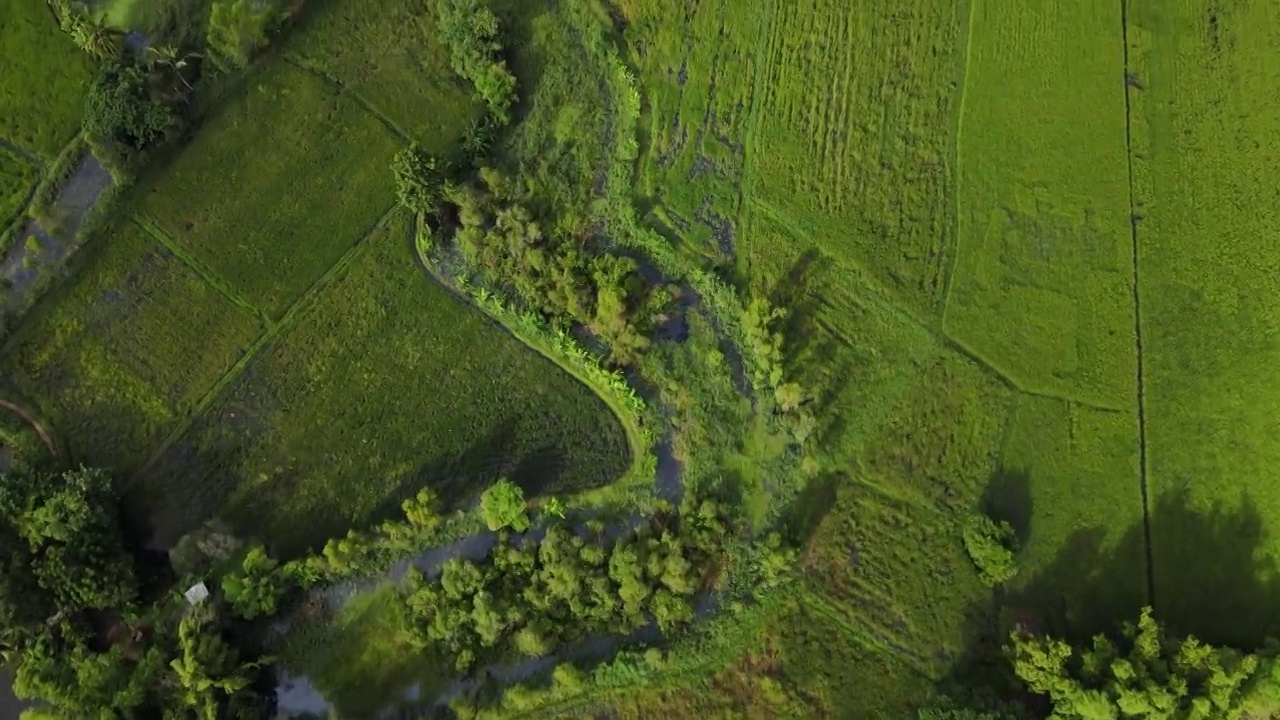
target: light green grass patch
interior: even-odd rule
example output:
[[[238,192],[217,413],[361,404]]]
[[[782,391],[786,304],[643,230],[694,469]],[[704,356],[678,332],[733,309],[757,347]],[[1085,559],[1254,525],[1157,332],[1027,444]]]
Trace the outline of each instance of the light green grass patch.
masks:
[[[762,89],[748,163],[750,195],[812,230],[825,251],[849,264],[860,264],[892,290],[895,297],[916,314],[932,315],[942,293],[944,272],[953,242],[951,179],[952,133],[955,123],[955,85],[962,62],[966,15],[964,2],[901,3],[890,6],[878,0],[807,0],[777,3],[763,67],[756,67]]]
[[[290,50],[302,63],[340,82],[369,103],[428,150],[441,153],[449,149],[460,136],[469,121],[480,119],[484,107],[472,98],[472,89],[454,74],[446,48],[439,41],[434,0],[377,0],[355,3],[332,0],[310,1],[294,32],[305,39],[290,43]]]
[[[398,146],[392,134],[354,100],[335,92],[326,82],[278,61],[247,79],[244,91],[219,108],[180,155],[148,181],[138,208],[199,260],[228,281],[262,312],[276,319],[381,217],[395,201],[389,163]]]
[[[61,31],[45,0],[6,0],[0,10],[0,102],[0,139],[51,161],[79,129],[84,96],[93,76],[93,65],[89,57],[77,48],[69,36]]]
[[[65,439],[76,461],[121,470],[135,470],[167,432],[190,411],[251,344],[258,331],[254,318],[234,307],[195,273],[130,222],[84,251],[92,254],[74,281],[39,304],[4,352],[3,369],[21,395],[34,401],[40,415]]]
[[[1207,5],[1183,1],[1157,4],[1144,0],[1132,10],[1134,73],[1143,90],[1134,90],[1135,175],[1140,179],[1139,267],[1145,363],[1149,484],[1152,500],[1152,546],[1157,612],[1177,632],[1192,632],[1210,642],[1253,647],[1264,637],[1280,632],[1280,571],[1280,284],[1280,207],[1275,203],[1275,167],[1280,161],[1280,108],[1273,100],[1280,79],[1280,21],[1272,3],[1257,0]]]
[[[246,532],[267,537],[285,552],[296,552],[392,513],[400,500],[425,484],[434,487],[449,504],[469,499],[501,475],[508,474],[532,495],[601,486],[623,474],[630,460],[623,428],[600,399],[540,355],[509,336],[491,321],[438,286],[414,265],[403,216],[373,234],[291,329],[260,355],[241,379],[148,474],[148,483],[170,497],[159,513],[177,526],[219,512]]]
[[[944,327],[1030,391],[1058,394],[1103,405],[1128,408],[1134,403],[1136,367],[1132,289],[1132,243],[1130,235],[1120,5],[1103,1],[1071,5],[1042,0],[1010,6],[990,0],[975,0],[958,151],[958,253]]]

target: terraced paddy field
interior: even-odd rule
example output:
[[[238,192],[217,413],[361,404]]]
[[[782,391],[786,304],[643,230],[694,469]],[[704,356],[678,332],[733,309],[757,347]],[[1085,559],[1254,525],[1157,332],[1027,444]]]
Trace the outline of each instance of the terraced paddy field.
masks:
[[[47,3],[40,0],[6,0],[0,8],[0,67],[6,69],[0,75],[0,147],[8,146],[43,161],[50,161],[78,132],[84,96],[93,77],[93,63],[58,26]]]
[[[430,483],[451,502],[461,502],[504,473],[535,494],[606,485],[629,466],[629,451],[618,419],[587,388],[438,286],[414,265],[405,217],[388,215],[394,202],[389,161],[406,140],[364,96],[297,62],[295,48],[324,48],[341,41],[343,3],[319,1],[279,54],[253,70],[208,119],[190,144],[149,172],[126,200],[114,229],[86,249],[76,276],[40,303],[4,351],[3,375],[16,395],[30,402],[65,439],[75,460],[140,476],[128,498],[138,520],[150,520],[155,541],[163,544],[212,515],[221,515],[290,555],[395,511],[401,498]],[[456,143],[475,109],[462,85],[440,81],[420,103],[451,108],[414,129],[441,149]],[[441,61],[424,3],[380,18],[382,36],[412,26],[424,33],[405,46],[424,48],[405,63]],[[334,76],[363,78],[368,56],[352,53],[332,58]]]

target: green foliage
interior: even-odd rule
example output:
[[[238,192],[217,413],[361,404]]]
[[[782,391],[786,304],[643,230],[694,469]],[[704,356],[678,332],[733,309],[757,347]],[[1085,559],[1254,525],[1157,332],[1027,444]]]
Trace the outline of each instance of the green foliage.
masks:
[[[1034,692],[1046,696],[1052,703],[1055,717],[1064,720],[1117,720],[1121,718],[1144,718],[1152,720],[1238,720],[1245,717],[1245,697],[1259,669],[1259,658],[1232,649],[1212,647],[1191,636],[1178,641],[1168,637],[1152,616],[1150,608],[1144,608],[1137,624],[1127,624],[1120,638],[1113,640],[1099,634],[1090,646],[1077,649],[1060,640],[1013,633],[1010,651],[1016,675]]]
[[[499,125],[506,125],[510,120],[510,110],[516,95],[516,79],[502,58],[502,44],[499,38],[499,21],[495,14],[484,4],[484,0],[436,0],[441,38],[448,49],[454,70],[460,76],[473,83],[476,91],[488,106],[491,115]]]
[[[581,243],[559,234],[546,231],[525,202],[517,198],[512,180],[494,169],[482,168],[479,174],[485,185],[464,185],[450,188],[446,195],[457,210],[460,225],[452,241],[467,261],[489,285],[512,291],[521,303],[540,312],[555,325],[579,324],[588,328],[609,347],[611,362],[621,365],[634,363],[650,343],[648,335],[664,316],[671,297],[668,289],[650,286],[641,276],[635,260],[614,254],[586,252]]]
[[[82,469],[53,474],[7,474],[0,486],[0,533],[4,563],[8,569],[0,589],[0,609],[11,619],[35,612],[64,613],[122,608],[132,601],[136,592],[132,561],[124,549],[120,531],[117,498],[111,478],[101,471]],[[20,633],[24,623],[9,622],[5,630]]]
[[[444,162],[414,144],[398,151],[392,161],[392,170],[395,180],[397,197],[401,205],[417,215],[426,215],[434,213],[443,195],[447,172]]]
[[[200,720],[217,720],[230,714],[227,709],[242,703],[255,679],[257,669],[262,661],[247,663],[241,661],[236,650],[222,639],[219,621],[212,603],[204,602],[191,608],[181,620],[178,627],[177,657],[170,662],[178,688],[178,704],[188,709]]]
[[[84,113],[84,128],[90,143],[108,161],[121,163],[157,140],[177,120],[174,110],[157,96],[151,86],[150,77],[145,67],[126,59],[115,59],[104,63],[86,98]]]
[[[257,51],[266,46],[269,36],[280,19],[273,2],[262,0],[213,0],[210,10],[206,41],[210,56],[217,62],[229,68],[244,68]]]
[[[519,533],[528,529],[529,523],[523,490],[506,478],[501,478],[480,495],[480,511],[489,529],[494,531],[509,527]]]
[[[1015,555],[1017,548],[1017,539],[1013,529],[1007,522],[998,522],[980,513],[974,513],[969,516],[963,527],[963,540],[965,548],[984,582],[993,586],[1006,582],[1014,577],[1018,570]]]
[[[221,588],[227,600],[237,615],[246,619],[275,614],[279,600],[286,590],[287,575],[280,570],[278,562],[267,555],[264,547],[260,543],[249,547],[239,565],[221,578]]]
[[[504,651],[539,656],[552,647],[593,632],[627,632],[646,624],[651,615],[666,633],[684,627],[693,620],[692,598],[709,578],[732,530],[722,507],[710,500],[693,500],[691,495],[679,514],[667,514],[614,541],[592,541],[576,535],[565,524],[553,524],[537,544],[500,540],[483,564],[454,558],[446,562],[434,582],[412,570],[402,593],[410,619],[409,640],[422,648],[438,644],[454,655],[458,669],[464,671],[487,657],[500,656]]]

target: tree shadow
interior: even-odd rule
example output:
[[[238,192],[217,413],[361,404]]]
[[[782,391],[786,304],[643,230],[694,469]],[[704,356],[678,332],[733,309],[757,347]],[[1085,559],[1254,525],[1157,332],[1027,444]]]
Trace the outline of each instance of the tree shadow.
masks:
[[[1096,526],[1078,530],[1069,536],[1054,560],[1023,581],[1016,581],[968,607],[965,614],[966,647],[941,683],[943,688],[962,687],[1006,698],[1021,698],[1033,704],[1039,700],[1025,697],[1003,652],[1013,629],[1059,638],[1080,646],[1099,633],[1116,634],[1124,623],[1135,621],[1143,605],[1153,605],[1155,614],[1173,636],[1193,635],[1209,643],[1255,651],[1268,637],[1280,635],[1280,569],[1268,551],[1270,538],[1256,504],[1246,494],[1237,505],[1195,506],[1185,488],[1162,493],[1150,511],[1150,534],[1156,549],[1154,598],[1148,580],[1147,526],[1141,520],[1130,525],[1117,542],[1108,542],[1108,527]],[[1015,472],[1011,480],[997,479],[992,486],[1020,482]]]
[[[808,482],[787,509],[782,524],[786,538],[797,547],[805,547],[829,513],[836,505],[838,489],[844,480],[839,473],[823,473]]]
[[[1021,546],[1026,546],[1030,539],[1032,502],[1030,490],[1030,474],[1025,468],[1008,468],[1001,466],[994,472],[983,493],[979,506],[983,513],[994,520],[1008,523],[1013,529]]]

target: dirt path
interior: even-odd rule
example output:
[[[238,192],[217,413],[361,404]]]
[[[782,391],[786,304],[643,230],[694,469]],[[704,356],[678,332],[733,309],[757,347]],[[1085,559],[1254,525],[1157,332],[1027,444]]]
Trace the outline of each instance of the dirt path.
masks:
[[[45,427],[27,410],[7,400],[0,399],[0,407],[7,409],[20,417],[23,421],[32,426],[52,456],[56,458],[58,455],[57,449]]]

